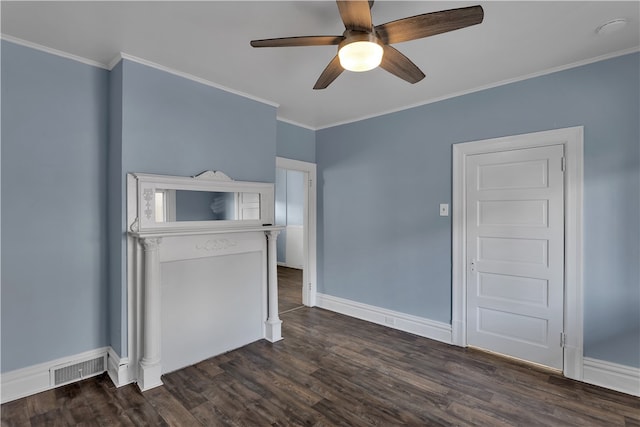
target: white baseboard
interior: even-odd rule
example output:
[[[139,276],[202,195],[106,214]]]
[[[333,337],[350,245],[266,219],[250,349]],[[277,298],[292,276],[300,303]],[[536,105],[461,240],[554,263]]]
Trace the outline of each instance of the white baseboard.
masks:
[[[0,402],[4,403],[51,389],[56,387],[51,380],[51,369],[60,365],[64,365],[104,356],[110,348],[104,347],[50,361],[0,374]]]
[[[288,268],[302,270],[304,267],[305,266],[286,264],[288,263],[282,262],[277,262],[277,266],[287,267]]]
[[[129,362],[128,358],[122,358],[114,351],[112,347],[108,347],[108,364],[107,371],[110,378],[116,387],[120,387],[133,382],[129,367]]]
[[[51,389],[56,387],[51,382],[51,369],[58,366],[108,355],[107,372],[114,385],[118,387],[134,382],[130,369],[128,358],[120,358],[111,347],[105,347],[0,374],[0,403],[5,403]],[[332,296],[317,293],[317,306],[328,310],[449,344],[452,344],[452,336],[451,325],[403,313]],[[583,382],[596,385],[640,397],[640,368],[631,367],[591,358],[583,358]]]
[[[412,315],[382,308],[361,303],[329,295],[317,293],[317,306],[335,312],[388,327],[449,344],[452,344],[452,330],[451,325]]]
[[[582,381],[614,390],[640,397],[640,368],[630,367],[601,360],[584,357],[583,362],[583,377]]]

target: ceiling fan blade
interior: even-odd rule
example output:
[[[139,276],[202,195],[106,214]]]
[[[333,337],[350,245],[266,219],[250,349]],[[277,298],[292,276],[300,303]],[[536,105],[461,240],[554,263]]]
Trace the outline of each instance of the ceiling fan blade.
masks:
[[[482,23],[484,15],[483,8],[478,5],[474,6],[454,9],[423,14],[386,23],[375,27],[375,30],[378,36],[384,43],[391,44],[413,40],[443,33]]]
[[[412,84],[417,83],[425,77],[424,73],[410,60],[404,55],[396,49],[388,45],[385,45],[382,61],[380,67],[400,78]]]
[[[324,89],[330,85],[344,70],[340,64],[339,57],[336,55],[324,70],[318,79],[316,83],[313,88],[315,90]]]
[[[257,40],[253,40],[249,43],[254,47],[280,47],[303,46],[337,45],[345,38],[342,36],[302,36],[298,37],[294,37],[278,38]]]
[[[372,21],[371,17],[370,4],[368,0],[336,0],[339,12],[346,29],[350,30],[366,32],[370,32],[372,28]]]

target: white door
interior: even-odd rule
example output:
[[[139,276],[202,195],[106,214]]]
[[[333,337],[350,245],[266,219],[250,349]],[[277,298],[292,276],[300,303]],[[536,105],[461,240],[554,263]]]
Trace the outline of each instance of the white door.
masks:
[[[559,369],[563,368],[563,354],[562,343],[564,299],[564,216],[563,145],[541,147],[474,155],[468,157],[466,169],[467,243],[467,344]]]
[[[237,209],[238,213],[236,216],[237,219],[244,220],[256,220],[260,219],[260,193],[251,193],[239,192],[237,199]]]

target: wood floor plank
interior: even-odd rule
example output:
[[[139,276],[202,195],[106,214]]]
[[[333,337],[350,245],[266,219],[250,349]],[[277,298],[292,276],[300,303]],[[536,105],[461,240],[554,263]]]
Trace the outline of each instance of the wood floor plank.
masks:
[[[133,426],[133,424],[126,414],[124,409],[118,400],[113,398],[111,392],[116,389],[112,386],[109,389],[103,386],[108,380],[108,375],[104,374],[103,375],[76,383],[80,388],[80,393],[86,405],[91,411],[91,417],[86,421],[91,421],[100,426]]]
[[[0,410],[1,416],[1,423],[2,427],[16,427],[23,426],[28,427],[31,425],[29,411],[26,402],[26,398],[17,400],[3,404]]]
[[[353,361],[357,361],[361,366],[375,369],[390,376],[397,378],[421,390],[426,393],[433,393],[442,395],[446,395],[449,389],[446,387],[425,377],[421,377],[414,372],[403,369],[387,363],[374,356],[369,356],[358,353],[346,348],[337,346],[332,349],[335,354]]]
[[[279,381],[272,381],[264,373],[257,369],[253,369],[249,366],[243,363],[240,357],[226,363],[221,367],[232,376],[246,383],[250,383],[263,390],[262,393],[263,397],[270,400],[283,411],[285,415],[295,423],[306,425],[312,424],[317,415],[309,406],[305,404],[305,400],[301,399]]]
[[[205,402],[206,398],[202,394],[205,389],[197,384],[200,371],[193,366],[167,374],[162,377],[165,386],[172,397],[179,401],[188,411]]]
[[[303,307],[282,315],[284,340],[276,343],[260,341],[163,376],[164,386],[141,393],[134,384],[115,388],[106,374],[1,405],[2,426],[290,426],[396,426],[615,426],[640,427],[640,398],[567,379],[555,372],[473,349],[458,348],[324,310]]]
[[[145,397],[159,414],[167,425],[172,426],[201,426],[202,424],[183,406],[177,398],[173,396],[167,388],[163,387],[157,387],[145,392]]]
[[[640,427],[640,421],[634,418],[625,417],[625,427]]]
[[[449,406],[448,410],[457,417],[459,418],[469,425],[478,426],[509,427],[513,425],[513,424],[502,419],[499,415],[494,412],[490,412],[483,408],[480,408],[476,406],[471,406],[453,401]]]
[[[139,391],[135,385],[131,384],[111,390],[112,397],[118,402],[133,425],[138,426],[150,425],[159,426],[167,426],[167,424],[155,409]]]

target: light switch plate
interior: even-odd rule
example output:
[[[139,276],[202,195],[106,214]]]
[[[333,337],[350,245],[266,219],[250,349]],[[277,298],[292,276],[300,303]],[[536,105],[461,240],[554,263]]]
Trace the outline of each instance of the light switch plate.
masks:
[[[449,214],[449,205],[447,204],[440,204],[440,216],[448,216]]]

